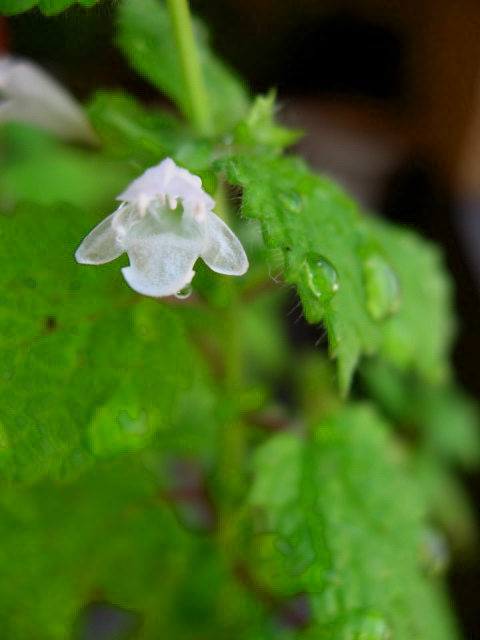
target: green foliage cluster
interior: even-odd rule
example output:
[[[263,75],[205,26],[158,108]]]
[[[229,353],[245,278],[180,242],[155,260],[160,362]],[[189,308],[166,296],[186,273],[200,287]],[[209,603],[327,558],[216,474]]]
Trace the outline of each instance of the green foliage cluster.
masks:
[[[459,637],[445,590],[444,573],[450,554],[465,553],[477,533],[457,471],[475,465],[480,455],[477,407],[456,385],[449,361],[454,329],[451,283],[438,248],[412,233],[365,213],[333,182],[312,172],[297,156],[284,152],[300,135],[275,123],[274,93],[251,100],[242,84],[212,52],[201,24],[195,25],[200,62],[216,128],[210,137],[194,132],[169,13],[161,0],[124,0],[117,5],[117,43],[134,69],[173,101],[187,121],[157,109],[147,109],[126,93],[102,91],[94,96],[86,110],[102,144],[97,150],[74,148],[14,122],[4,126],[1,188],[0,403],[0,574],[0,618],[5,638],[93,639],[90,620],[100,605],[123,610],[124,621],[110,638],[196,638],[368,640],[453,640]],[[143,298],[129,289],[118,272],[126,258],[96,268],[76,265],[72,255],[87,232],[114,208],[113,199],[132,179],[167,156],[202,177],[204,187],[235,215],[231,222],[250,256],[250,272],[238,279],[222,276],[197,263],[193,294],[187,300]],[[326,328],[329,358],[318,346],[307,354],[291,350],[282,316],[290,292],[296,292],[307,320]],[[32,8],[37,2],[0,0],[0,13],[7,15]],[[63,10],[71,2],[39,0],[38,7],[47,14]],[[278,399],[278,388],[288,388],[288,404]]]
[[[77,3],[84,7],[91,7],[96,4],[99,0],[0,0],[0,14],[8,16],[18,14],[37,6],[46,16],[55,15],[63,11],[69,7]]]

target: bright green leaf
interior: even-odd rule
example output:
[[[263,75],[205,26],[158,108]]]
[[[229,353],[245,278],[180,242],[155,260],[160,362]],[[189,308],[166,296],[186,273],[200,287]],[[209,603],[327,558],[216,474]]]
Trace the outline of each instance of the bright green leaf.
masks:
[[[150,476],[133,459],[106,469],[98,469],[83,477],[82,482],[69,485],[42,483],[33,488],[3,491],[0,507],[2,549],[0,553],[0,567],[5,580],[0,595],[0,616],[4,637],[19,640],[42,636],[51,640],[67,640],[71,638],[73,623],[84,607],[99,599],[133,611],[140,615],[145,638],[152,638],[159,619],[172,615],[172,602],[168,594],[172,581],[184,581],[188,552],[193,542],[188,533],[178,526],[168,508],[159,498],[158,489]],[[13,613],[21,602],[21,616]]]
[[[331,355],[338,357],[340,388],[346,392],[361,353],[372,353],[377,349],[380,341],[379,324],[367,310],[362,259],[359,250],[366,234],[361,217],[354,204],[333,183],[310,172],[298,159],[290,157],[281,158],[265,155],[257,156],[245,153],[231,158],[227,161],[227,175],[230,182],[243,186],[243,203],[242,212],[245,216],[259,218],[266,246],[282,248],[285,260],[284,280],[297,286],[307,320],[312,323],[323,320],[328,331]]]
[[[1,353],[0,415],[3,445],[0,450],[0,474],[19,481],[35,478],[48,473],[64,475],[81,468],[93,457],[104,458],[145,446],[157,431],[169,427],[169,416],[178,395],[189,381],[189,351],[178,318],[163,304],[134,295],[124,282],[119,270],[120,262],[95,268],[77,265],[73,256],[76,247],[93,224],[91,219],[84,220],[81,212],[67,206],[50,207],[26,206],[2,221],[2,247],[12,247],[12,254],[5,250],[1,257],[3,270],[0,312]]]
[[[454,331],[454,325],[451,281],[446,271],[442,255],[439,249],[413,232],[395,227],[375,218],[369,218],[368,224],[399,279],[401,303],[397,311],[383,323],[381,353],[398,366],[405,369],[414,369],[428,380],[435,382],[445,380],[449,373],[449,359]]]
[[[0,0],[0,13],[4,15],[13,15],[21,13],[37,5],[42,12],[47,16],[56,14],[77,3],[85,7],[90,7],[97,3],[100,0]]]
[[[88,108],[88,115],[96,131],[101,138],[104,145],[106,154],[125,161],[132,165],[140,165],[143,169],[155,164],[168,155],[174,155],[174,151],[189,140],[183,127],[170,115],[164,112],[148,110],[126,93],[101,91],[96,93]]]
[[[303,135],[302,132],[277,125],[274,120],[275,108],[276,92],[272,91],[264,96],[261,95],[257,96],[246,118],[242,122],[238,124],[235,130],[235,142],[249,146],[253,146],[257,145],[276,148],[280,149],[292,145]]]
[[[257,535],[257,572],[273,591],[292,594],[302,592],[308,594],[312,613],[311,636],[333,640],[366,637],[377,640],[393,637],[398,640],[451,639],[458,637],[438,578],[426,577],[419,565],[419,556],[427,531],[424,498],[386,427],[370,407],[357,405],[342,409],[317,425],[310,439],[292,432],[280,434],[271,438],[256,453],[254,459],[254,481],[248,501],[257,515],[260,531]]]
[[[0,208],[4,211],[12,211],[18,202],[27,200],[43,205],[49,205],[61,201],[69,202],[81,207],[90,209],[102,206],[115,206],[114,199],[124,187],[138,172],[132,167],[96,152],[73,148],[56,140],[50,136],[30,127],[12,123],[8,123],[3,130],[4,157],[0,161],[2,176],[0,187]]]

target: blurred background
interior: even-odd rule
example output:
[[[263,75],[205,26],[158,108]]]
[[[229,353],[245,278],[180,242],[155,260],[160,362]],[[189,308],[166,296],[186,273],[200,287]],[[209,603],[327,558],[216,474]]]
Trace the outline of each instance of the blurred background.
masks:
[[[446,257],[456,282],[459,333],[455,353],[458,375],[463,385],[480,399],[480,341],[478,334],[480,320],[480,3],[476,0],[254,0],[191,0],[191,6],[209,28],[214,47],[245,80],[254,92],[264,92],[273,87],[278,88],[279,119],[306,132],[297,149],[313,167],[337,180],[367,209],[377,211],[399,224],[410,226],[443,245]],[[114,46],[114,0],[104,0],[90,11],[75,7],[54,18],[44,18],[36,9],[16,18],[0,18],[0,49],[32,58],[67,85],[78,98],[85,99],[99,87],[127,89],[148,103],[159,102],[157,93],[130,70]],[[477,557],[470,557],[451,571],[450,580],[455,604],[466,638],[480,638],[480,565]],[[464,477],[480,514],[480,475]]]

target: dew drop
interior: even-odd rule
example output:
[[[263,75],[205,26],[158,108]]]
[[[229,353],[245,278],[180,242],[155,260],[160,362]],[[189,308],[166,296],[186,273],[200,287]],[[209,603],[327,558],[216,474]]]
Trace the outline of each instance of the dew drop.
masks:
[[[400,284],[396,274],[386,259],[376,251],[369,250],[363,253],[362,258],[363,273],[366,295],[366,303],[367,309],[371,316],[376,320],[382,320],[393,314],[400,308],[401,302],[401,295]]]
[[[303,207],[303,203],[302,196],[295,190],[291,190],[287,191],[279,192],[279,198],[285,207],[289,210],[296,214],[300,213]]]
[[[305,262],[305,267],[309,286],[312,292],[316,297],[321,299],[324,304],[330,301],[339,288],[338,275],[336,270],[331,263],[319,254],[312,253],[308,253]]]
[[[192,289],[193,290],[191,285],[188,285],[176,293],[174,294],[176,298],[181,299],[185,299],[189,297],[192,293]]]

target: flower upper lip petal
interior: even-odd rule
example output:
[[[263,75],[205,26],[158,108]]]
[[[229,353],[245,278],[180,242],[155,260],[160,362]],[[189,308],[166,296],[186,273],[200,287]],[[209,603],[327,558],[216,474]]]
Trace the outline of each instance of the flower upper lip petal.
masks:
[[[138,178],[131,183],[116,199],[123,201],[137,201],[141,198],[155,199],[161,194],[165,196],[180,197],[186,201],[200,201],[212,209],[216,202],[202,189],[200,177],[191,174],[185,169],[176,166],[172,159],[166,158],[163,162],[156,166],[148,169]]]

